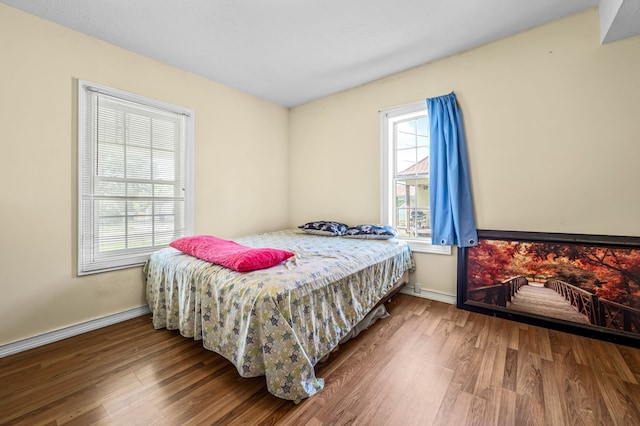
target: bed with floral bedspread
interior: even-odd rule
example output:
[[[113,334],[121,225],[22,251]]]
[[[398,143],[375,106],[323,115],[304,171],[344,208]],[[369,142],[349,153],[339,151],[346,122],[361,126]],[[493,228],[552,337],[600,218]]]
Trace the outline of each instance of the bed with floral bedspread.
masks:
[[[249,272],[239,272],[195,258],[169,247],[151,254],[144,268],[147,281],[146,295],[156,329],[165,328],[179,331],[183,336],[203,341],[204,347],[223,356],[232,362],[242,377],[266,376],[268,390],[275,396],[297,402],[322,390],[323,380],[315,376],[314,366],[324,356],[332,351],[357,323],[361,321],[412,265],[411,251],[406,243],[398,239],[382,240],[351,239],[306,234],[297,229],[250,235],[233,241],[251,247],[269,247],[293,251],[295,256],[271,268]]]

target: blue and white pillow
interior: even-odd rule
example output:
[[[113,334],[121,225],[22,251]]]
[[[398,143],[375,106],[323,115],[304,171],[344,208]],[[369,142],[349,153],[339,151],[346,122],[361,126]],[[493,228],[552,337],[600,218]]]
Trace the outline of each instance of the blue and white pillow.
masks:
[[[317,221],[313,222],[309,222],[305,224],[297,227],[307,233],[316,235],[331,236],[338,236],[342,235],[348,227],[347,225],[342,223],[330,221]]]
[[[397,231],[394,227],[387,225],[377,225],[370,224],[366,225],[360,225],[347,228],[343,235],[344,238],[367,239],[379,239],[383,240],[397,237]]]

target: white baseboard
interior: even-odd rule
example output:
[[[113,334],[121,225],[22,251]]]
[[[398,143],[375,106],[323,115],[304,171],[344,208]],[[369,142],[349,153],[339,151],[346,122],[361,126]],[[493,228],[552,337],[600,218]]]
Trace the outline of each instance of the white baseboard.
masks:
[[[437,301],[455,305],[456,303],[456,296],[447,294],[425,289],[421,289],[420,293],[415,293],[412,285],[406,285],[401,291],[402,294],[404,294],[423,298]]]
[[[150,313],[149,306],[141,306],[129,310],[68,327],[8,344],[0,346],[0,358],[38,347],[71,337],[91,331],[121,322]]]
[[[0,358],[38,347],[91,331],[121,322],[150,313],[148,306],[141,306],[129,310],[93,320],[65,328],[4,345],[0,346]],[[419,297],[451,304],[455,304],[456,300],[455,296],[425,289],[421,289],[421,293],[415,293],[412,286],[407,286],[401,290],[401,293],[413,296]]]

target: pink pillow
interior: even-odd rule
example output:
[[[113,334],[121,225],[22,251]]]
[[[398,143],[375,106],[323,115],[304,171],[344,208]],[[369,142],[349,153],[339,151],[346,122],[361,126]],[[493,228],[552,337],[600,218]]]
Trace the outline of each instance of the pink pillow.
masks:
[[[202,235],[185,237],[181,238],[170,243],[170,246],[182,252],[206,261],[224,266],[239,272],[243,272],[269,268],[295,255],[294,253],[289,251],[270,248],[254,248],[243,246],[233,241],[220,239],[212,236]]]

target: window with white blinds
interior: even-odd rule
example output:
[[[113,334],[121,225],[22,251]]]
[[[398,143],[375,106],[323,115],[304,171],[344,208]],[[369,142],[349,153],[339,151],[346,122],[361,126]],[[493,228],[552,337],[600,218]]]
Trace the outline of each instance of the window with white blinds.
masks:
[[[79,193],[78,197],[79,217],[78,274],[82,275],[143,264],[151,252],[166,246],[175,239],[191,233],[193,198],[191,188],[192,177],[193,114],[190,110],[85,81],[79,81]]]

